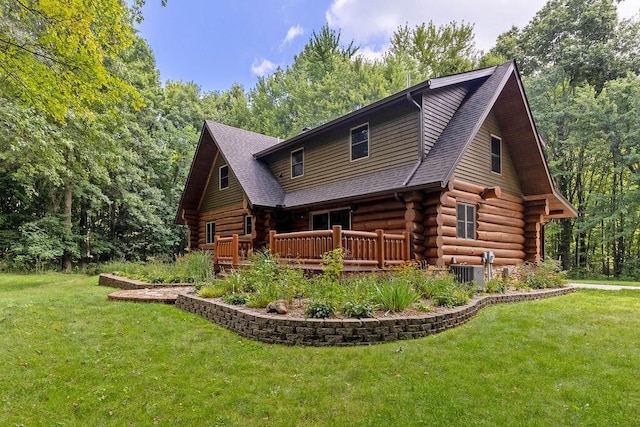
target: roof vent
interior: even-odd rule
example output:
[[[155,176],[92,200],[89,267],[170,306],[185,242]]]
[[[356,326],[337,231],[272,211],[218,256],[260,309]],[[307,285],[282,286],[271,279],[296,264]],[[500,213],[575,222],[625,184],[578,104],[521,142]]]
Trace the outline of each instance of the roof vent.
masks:
[[[302,129],[302,133],[304,133],[310,131],[311,129],[312,128],[306,126]]]

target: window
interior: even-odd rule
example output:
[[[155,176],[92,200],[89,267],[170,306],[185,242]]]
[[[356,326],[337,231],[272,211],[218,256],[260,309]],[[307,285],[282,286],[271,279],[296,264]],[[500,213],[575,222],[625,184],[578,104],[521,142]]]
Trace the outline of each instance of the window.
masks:
[[[351,130],[350,146],[351,150],[351,161],[357,160],[363,158],[369,157],[369,128],[368,124],[366,124],[352,129]]]
[[[252,224],[253,216],[249,215],[247,215],[246,217],[245,215],[244,227],[245,235],[251,235],[252,233]]]
[[[496,173],[501,174],[501,168],[502,140],[498,137],[491,135],[491,171]]]
[[[457,203],[457,237],[465,239],[475,239],[475,206],[467,204],[461,203]]]
[[[225,189],[229,187],[229,169],[228,165],[224,165],[219,168],[219,188],[220,190]]]
[[[350,209],[343,209],[339,210],[312,213],[311,224],[312,230],[324,230],[331,229],[335,225],[339,225],[346,230],[350,229],[351,212]]]
[[[299,149],[291,152],[291,177],[293,178],[301,176],[304,174],[304,148]]]
[[[214,239],[216,227],[215,226],[215,222],[207,222],[206,225],[206,244],[210,244],[214,243]]]

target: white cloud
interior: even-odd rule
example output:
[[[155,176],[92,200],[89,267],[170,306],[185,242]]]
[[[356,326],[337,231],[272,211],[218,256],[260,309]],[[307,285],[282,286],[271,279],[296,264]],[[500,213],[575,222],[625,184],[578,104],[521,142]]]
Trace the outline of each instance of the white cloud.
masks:
[[[355,41],[357,45],[365,46],[373,51],[379,51],[388,45],[390,37],[398,27],[407,23],[411,27],[423,22],[427,23],[431,21],[437,26],[445,25],[451,22],[474,24],[476,47],[485,51],[493,46],[498,35],[510,29],[512,25],[521,27],[527,24],[544,5],[547,0],[531,0],[524,2],[515,2],[511,0],[449,0],[445,2],[438,0],[333,0],[325,15],[330,27],[341,30],[343,42]],[[628,2],[635,3],[640,0],[624,0],[623,4]]]
[[[257,59],[255,59],[251,67],[251,71],[258,76],[263,76],[274,70],[278,66],[272,62],[267,59],[263,59],[260,61]]]
[[[283,47],[288,44],[292,42],[295,38],[304,34],[304,30],[298,23],[298,25],[290,27],[282,43],[281,42],[281,47]]]
[[[366,46],[360,46],[359,50],[357,51],[356,56],[359,56],[371,62],[382,60],[384,54],[388,48],[388,45],[386,45],[382,48],[378,50],[374,49],[376,48],[368,45]]]

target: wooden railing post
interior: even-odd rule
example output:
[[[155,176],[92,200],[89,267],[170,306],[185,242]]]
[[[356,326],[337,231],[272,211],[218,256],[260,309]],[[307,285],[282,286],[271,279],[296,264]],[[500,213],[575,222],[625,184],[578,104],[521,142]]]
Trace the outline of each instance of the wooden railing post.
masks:
[[[276,231],[274,230],[270,230],[269,233],[269,249],[272,255],[276,255],[277,254],[276,247],[276,238],[275,240]]]
[[[232,237],[232,245],[231,249],[232,253],[232,265],[236,268],[239,264],[239,238],[238,234],[233,234]]]
[[[219,235],[214,235],[214,264],[217,265],[219,260],[219,237],[220,239]]]
[[[385,245],[384,242],[384,230],[380,229],[376,229],[375,232],[377,234],[376,245],[377,258],[378,268],[382,269],[384,266],[385,257],[384,250]]]
[[[405,230],[402,234],[404,238],[403,241],[403,258],[402,258],[405,262],[409,262],[411,260],[410,249],[410,233],[406,231]]]
[[[332,229],[333,233],[332,235],[333,241],[333,249],[341,248],[342,246],[342,227],[339,225],[334,225]]]

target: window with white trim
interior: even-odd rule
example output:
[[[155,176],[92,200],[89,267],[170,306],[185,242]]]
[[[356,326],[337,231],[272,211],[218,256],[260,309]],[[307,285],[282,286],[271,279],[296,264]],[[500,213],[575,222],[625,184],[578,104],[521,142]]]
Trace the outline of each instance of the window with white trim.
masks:
[[[357,127],[350,130],[350,155],[351,161],[357,160],[363,158],[369,157],[369,127],[368,123]]]
[[[205,227],[206,231],[206,244],[210,244],[214,243],[215,232],[216,232],[215,222],[207,222]]]
[[[244,229],[245,235],[251,235],[252,233],[252,224],[253,216],[249,215],[246,215],[244,219]]]
[[[304,175],[304,150],[305,149],[301,148],[291,152],[291,178],[299,177]]]
[[[228,165],[224,165],[219,168],[219,188],[220,190],[225,189],[229,187],[229,169]]]
[[[351,221],[351,209],[340,209],[338,210],[315,212],[311,213],[311,226],[312,230],[325,230],[332,229],[333,226],[338,225],[342,226],[343,231],[350,229]]]
[[[457,203],[457,237],[465,239],[475,239],[475,222],[476,224],[475,215],[475,206],[473,205],[462,203]]]
[[[491,135],[491,171],[496,173],[501,174],[502,166],[502,141],[498,136]]]

